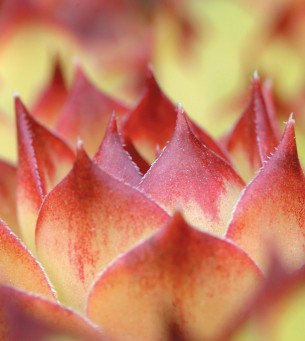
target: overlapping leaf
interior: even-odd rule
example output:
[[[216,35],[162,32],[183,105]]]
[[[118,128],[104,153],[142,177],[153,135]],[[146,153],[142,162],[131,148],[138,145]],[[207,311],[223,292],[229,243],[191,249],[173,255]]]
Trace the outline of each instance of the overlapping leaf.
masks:
[[[159,87],[151,70],[149,69],[147,74],[145,91],[137,106],[127,114],[127,116],[123,121],[122,128],[123,134],[127,136],[133,143],[142,156],[152,163],[155,159],[157,145],[162,149],[172,137],[174,132],[177,118],[177,111],[175,105],[166,96]],[[205,144],[211,149],[224,158],[227,157],[225,153],[210,136],[194,123],[190,121],[190,127],[201,142]]]
[[[248,186],[242,196],[236,208],[228,230],[227,237],[231,239],[248,252],[253,258],[264,270],[268,263],[268,249],[271,244],[278,249],[281,259],[289,268],[296,269],[305,263],[305,180],[301,166],[299,162],[296,146],[294,130],[294,120],[290,118],[280,144],[275,153],[264,166],[256,177]]]
[[[57,121],[62,110],[63,106],[67,99],[68,92],[63,76],[63,72],[61,68],[60,64],[57,59],[54,64],[54,68],[50,82],[43,90],[39,96],[31,110],[32,115],[45,125],[50,128],[54,128]]]
[[[218,235],[222,235],[225,233],[227,224],[234,206],[244,185],[243,181],[235,172],[230,165],[200,142],[193,134],[189,126],[188,120],[182,110],[179,110],[176,129],[173,138],[145,176],[140,184],[140,188],[155,200],[170,213],[173,213],[178,206],[181,209],[186,217],[187,221],[199,228],[207,230]]]
[[[113,99],[100,91],[91,83],[89,81],[79,66],[77,66],[75,73],[75,78],[72,88],[59,118],[56,129],[66,139],[74,146],[79,138],[83,140],[84,144],[90,155],[93,155],[96,151],[101,142],[107,126],[113,112],[118,116],[121,116],[128,111],[127,107],[118,101]]]
[[[91,161],[83,150],[79,148],[76,162],[73,168],[66,178],[47,196],[40,211],[37,224],[36,241],[38,256],[55,286],[61,301],[79,309],[83,309],[86,292],[93,279],[109,262],[144,238],[150,235],[167,221],[168,216],[160,207],[138,191],[107,174]],[[54,258],[49,255],[56,255]]]
[[[94,160],[98,166],[102,168],[106,172],[118,179],[131,185],[136,186],[140,183],[142,177],[138,168],[136,164],[132,161],[131,157],[128,153],[123,147],[120,135],[118,133],[115,116],[112,116],[103,140],[94,158]]]
[[[116,261],[102,273],[90,292],[87,311],[90,318],[101,326],[108,337],[114,341],[125,339],[150,341],[161,340],[165,341],[178,340],[198,341],[211,340],[220,334],[258,287],[261,280],[261,275],[258,269],[245,253],[230,243],[194,229],[186,224],[180,214],[176,214],[166,227]]]
[[[35,253],[35,228],[37,215],[43,199],[50,189],[61,180],[71,167],[74,160],[74,154],[66,144],[58,137],[36,122],[29,114],[19,98],[16,97],[15,102],[16,108],[18,143],[18,162],[17,185],[17,204],[21,233],[24,241],[31,250]]]
[[[229,135],[226,142],[226,146],[232,157],[236,168],[245,180],[249,181],[261,167],[263,161],[273,152],[278,143],[278,131],[274,127],[276,123],[271,121],[271,115],[269,115],[262,92],[260,81],[257,75],[254,75],[252,83],[252,90],[250,99],[245,110]]]

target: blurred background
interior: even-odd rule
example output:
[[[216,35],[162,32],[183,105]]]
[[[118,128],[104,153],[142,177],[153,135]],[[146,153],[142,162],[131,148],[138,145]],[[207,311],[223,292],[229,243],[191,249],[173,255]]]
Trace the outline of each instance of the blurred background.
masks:
[[[141,93],[147,65],[152,64],[158,82],[163,90],[175,103],[180,102],[189,115],[216,137],[220,136],[229,128],[245,106],[252,73],[256,69],[263,78],[272,80],[275,102],[280,121],[285,120],[293,110],[301,131],[305,113],[305,63],[305,1],[297,0],[146,0],[90,0],[86,1],[68,0],[1,0],[0,5],[0,108],[2,112],[0,131],[0,154],[14,161],[14,141],[10,142],[14,116],[12,94],[16,90],[27,106],[31,107],[51,77],[55,59],[60,59],[67,85],[71,84],[75,60],[82,65],[87,75],[100,89],[134,106]]]

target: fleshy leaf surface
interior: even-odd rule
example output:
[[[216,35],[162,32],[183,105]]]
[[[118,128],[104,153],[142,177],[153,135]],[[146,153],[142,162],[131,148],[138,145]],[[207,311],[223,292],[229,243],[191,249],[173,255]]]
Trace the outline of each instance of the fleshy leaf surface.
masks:
[[[279,146],[274,154],[248,186],[244,192],[235,210],[231,221],[229,225],[227,236],[242,248],[264,269],[268,264],[268,244],[272,243],[279,253],[282,262],[290,268],[295,269],[305,263],[305,178],[298,157],[295,138],[294,127],[294,121],[291,116],[287,124],[285,132]]]
[[[17,218],[16,205],[16,191],[17,181],[16,176],[17,170],[16,172],[16,167],[0,159],[0,175],[1,173],[0,180],[0,218],[6,222],[9,225],[13,232],[17,234],[19,233],[19,227]]]
[[[35,228],[37,215],[41,205],[42,201],[47,193],[52,188],[65,176],[72,166],[74,159],[74,154],[68,146],[58,137],[49,131],[33,119],[27,111],[20,99],[17,96],[15,100],[17,125],[18,145],[18,158],[17,187],[17,212],[20,225],[21,233],[23,239],[32,252],[35,252]]]
[[[43,270],[39,264],[22,243],[11,231],[4,223],[0,221],[0,284],[9,285],[27,291],[42,295],[50,299],[56,299],[48,280]]]
[[[108,123],[113,112],[120,117],[128,111],[128,108],[123,104],[100,91],[88,80],[81,68],[77,65],[76,69],[74,82],[68,98],[60,115],[57,125],[57,131],[75,147],[78,138],[81,138],[90,155],[94,155],[103,138]]]
[[[122,141],[117,129],[116,119],[115,116],[112,116],[102,142],[94,158],[94,162],[101,168],[106,172],[116,178],[133,186],[137,186],[140,182],[142,177],[138,168],[131,158],[127,151],[123,148]]]
[[[55,60],[54,67],[51,80],[43,90],[39,96],[31,110],[32,115],[38,120],[50,128],[54,128],[57,121],[62,110],[63,106],[67,99],[68,91],[64,81],[63,74],[59,60]]]
[[[33,295],[8,287],[0,285],[0,340],[19,341],[19,340],[28,341],[66,340],[89,341],[100,341],[105,340],[100,331],[90,322],[80,315],[73,311],[65,308],[58,304],[38,296]]]
[[[154,161],[156,145],[162,146],[162,149],[171,138],[175,128],[176,116],[177,116],[175,106],[164,94],[157,83],[152,71],[149,69],[147,73],[145,92],[136,107],[129,112],[122,123],[122,131],[133,143],[136,148],[144,158],[150,162]]]
[[[145,159],[151,163],[155,160],[156,148],[158,146],[162,149],[172,137],[174,132],[177,118],[177,112],[176,107],[162,91],[159,86],[155,78],[151,69],[147,70],[146,87],[145,91],[137,106],[128,113],[122,123],[122,133],[132,141],[136,148]],[[190,121],[190,127],[198,139],[223,158],[227,158],[226,154],[208,134],[194,123]]]
[[[85,295],[95,276],[111,261],[120,254],[126,251],[136,243],[149,236],[166,222],[169,217],[160,207],[138,191],[107,174],[91,161],[83,149],[79,149],[76,161],[72,170],[68,175],[45,199],[38,217],[36,235],[36,242],[38,257],[44,266],[58,293],[59,299],[66,304],[80,309],[84,308]],[[57,255],[51,258],[50,255]]]
[[[274,127],[277,122],[271,122],[272,115],[268,113],[266,104],[262,93],[262,89],[260,81],[257,75],[253,76],[251,96],[245,110],[229,135],[227,139],[226,146],[232,157],[234,165],[243,178],[248,182],[260,168],[262,166],[262,162],[266,160],[269,155],[273,153],[278,144],[278,130],[275,131]]]
[[[167,212],[172,213],[179,207],[185,216],[188,222],[197,227],[208,231],[218,235],[224,235],[233,208],[244,186],[243,182],[230,165],[200,142],[193,134],[189,127],[187,118],[180,108],[175,132],[172,139],[144,177],[139,187],[144,193],[146,193],[162,206]]]
[[[260,271],[245,253],[232,244],[192,228],[186,224],[178,212],[166,226],[150,238],[111,264],[100,276],[89,293],[87,312],[89,317],[98,324],[102,326],[106,336],[114,341],[121,340],[121,334],[127,339],[151,341],[158,340],[168,341],[175,340],[201,341],[213,339],[220,334],[222,330],[251,296],[258,287],[262,277]]]

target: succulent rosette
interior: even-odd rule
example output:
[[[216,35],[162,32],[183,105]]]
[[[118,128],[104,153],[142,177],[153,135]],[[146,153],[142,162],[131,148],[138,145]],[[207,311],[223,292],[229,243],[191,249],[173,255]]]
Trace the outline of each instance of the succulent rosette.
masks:
[[[15,165],[3,157],[0,162],[0,340],[15,341],[79,340],[122,341],[273,341],[304,340],[305,304],[305,179],[297,148],[294,116],[286,113],[284,130],[281,125],[284,110],[288,105],[269,84],[254,71],[242,113],[224,136],[216,139],[191,118],[179,103],[174,103],[161,89],[151,65],[147,66],[154,44],[146,39],[160,11],[173,19],[179,29],[182,46],[195,32],[184,11],[184,1],[121,2],[91,1],[75,9],[70,1],[24,2],[16,0],[2,2],[3,11],[0,24],[7,37],[19,25],[37,20],[56,28],[76,39],[93,53],[110,47],[107,42],[109,30],[114,37],[124,28],[127,34],[116,41],[129,53],[125,61],[113,60],[112,67],[122,71],[134,64],[144,81],[144,86],[137,85],[137,100],[126,103],[118,96],[112,96],[95,85],[79,63],[74,63],[74,75],[71,84],[67,86],[60,58],[53,60],[53,72],[34,103],[28,104],[15,92],[14,99],[18,159]],[[270,39],[286,32],[297,5],[292,5],[283,27],[278,13]],[[130,49],[124,40],[140,30],[149,48],[141,46],[142,39],[133,37],[140,50]],[[0,118],[0,130],[9,140],[10,123],[4,114]],[[101,44],[98,49],[93,47],[98,40]]]

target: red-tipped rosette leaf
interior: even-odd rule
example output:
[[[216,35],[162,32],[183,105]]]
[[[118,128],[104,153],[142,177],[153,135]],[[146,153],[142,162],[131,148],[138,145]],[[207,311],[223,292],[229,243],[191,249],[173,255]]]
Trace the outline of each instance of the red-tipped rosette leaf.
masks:
[[[92,156],[96,151],[102,140],[107,126],[113,112],[118,116],[121,116],[128,111],[128,108],[117,100],[114,99],[99,91],[87,78],[79,66],[77,66],[73,85],[57,124],[57,131],[73,145],[75,145],[79,136],[84,142],[84,146]]]
[[[140,185],[140,189],[146,193],[162,206],[168,213],[173,213],[178,206],[181,209],[185,216],[188,222],[199,228],[204,229],[218,235],[223,235],[226,231],[227,223],[231,215],[232,210],[244,186],[243,182],[230,165],[200,142],[193,134],[189,128],[188,121],[182,110],[180,109],[178,117],[176,129],[172,139],[144,177]]]
[[[17,206],[22,238],[29,248],[34,252],[35,248],[35,227],[37,214],[43,199],[47,192],[65,176],[73,164],[74,158],[74,154],[66,144],[58,137],[53,134],[34,120],[29,114],[19,98],[15,98],[18,141],[18,158],[19,160],[17,176]]]
[[[248,186],[244,192],[235,210],[228,229],[227,237],[231,239],[247,252],[264,269],[268,262],[268,249],[266,246],[273,242],[274,247],[279,250],[282,262],[290,268],[294,269],[299,267],[305,263],[305,212],[304,208],[305,202],[305,180],[302,169],[299,162],[295,140],[294,125],[294,121],[290,117],[284,134],[279,146],[274,154],[269,161],[264,164],[264,166],[256,177]]]
[[[21,242],[1,220],[0,223],[0,284],[8,285],[41,295],[53,300],[55,297],[48,280],[44,272],[41,267],[35,259]]]
[[[17,168],[2,160],[0,160],[0,218],[5,221],[16,234],[20,233],[19,232],[19,227],[17,218],[16,207],[16,188],[17,184],[16,173],[16,169]]]
[[[12,288],[4,286],[0,286],[0,340],[19,341],[19,340],[28,341],[56,340],[99,341],[105,340],[100,331],[90,322],[80,315],[73,311],[65,308],[60,305],[37,296],[28,294]]]
[[[113,259],[130,248],[136,243],[150,235],[168,219],[168,215],[157,205],[138,191],[107,174],[91,161],[83,150],[79,149],[76,161],[73,168],[66,178],[47,196],[41,208],[37,222],[36,241],[38,256],[58,292],[59,298],[62,302],[79,309],[83,309],[85,296],[88,288],[95,276]],[[51,258],[50,255],[57,255]]]
[[[155,79],[151,70],[148,70],[146,82],[146,88],[144,93],[137,106],[132,110],[129,113],[123,122],[122,128],[123,134],[129,137],[137,149],[144,158],[151,162],[155,159],[155,155],[156,145],[159,145],[163,148],[173,135],[177,115],[175,106],[165,95],[160,88]]]
[[[125,339],[150,341],[159,340],[169,341],[174,340],[211,340],[219,334],[246,303],[257,288],[261,280],[261,273],[255,265],[245,253],[232,244],[192,228],[186,224],[180,214],[176,214],[168,224],[153,236],[111,264],[99,277],[90,292],[88,300],[87,312],[90,319],[102,326],[106,336],[115,341],[120,340],[123,334]]]
[[[151,70],[148,70],[146,81],[146,89],[141,99],[136,107],[128,113],[122,125],[123,134],[127,136],[133,143],[142,156],[150,162],[154,161],[156,149],[158,145],[162,149],[172,137],[174,132],[177,118],[177,111],[175,106],[166,96],[162,91],[157,83]],[[205,132],[194,123],[190,121],[190,126],[197,138],[215,152],[225,159],[227,159],[226,152]]]
[[[32,115],[39,121],[51,128],[54,128],[57,121],[62,110],[63,106],[67,100],[68,92],[63,76],[62,71],[60,64],[58,60],[56,60],[54,66],[52,77],[49,83],[41,93],[35,103],[31,110]]]
[[[253,79],[251,97],[244,112],[229,135],[226,144],[227,148],[232,157],[234,165],[245,180],[250,180],[270,154],[273,153],[275,148],[278,144],[278,131],[275,131],[274,126],[277,122],[271,122],[271,114],[268,113],[265,101],[263,97],[260,81],[256,74]]]
[[[118,133],[116,121],[115,116],[112,116],[103,140],[94,158],[95,163],[106,172],[116,178],[133,186],[137,186],[140,182],[142,177],[138,168],[134,162],[132,161],[131,157],[128,153],[123,147],[120,135]]]

